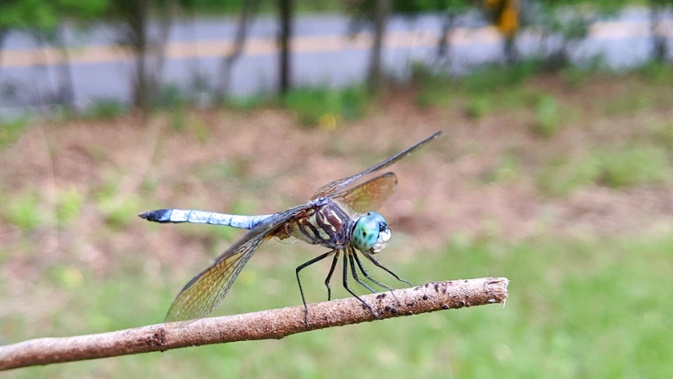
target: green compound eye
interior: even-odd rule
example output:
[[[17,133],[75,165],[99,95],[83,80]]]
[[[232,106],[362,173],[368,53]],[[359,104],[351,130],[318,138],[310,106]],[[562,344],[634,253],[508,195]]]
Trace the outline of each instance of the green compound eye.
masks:
[[[370,212],[363,216],[362,216],[356,221],[352,235],[352,243],[355,248],[363,252],[368,252],[377,253],[385,247],[391,235],[385,219],[379,214],[375,212]]]

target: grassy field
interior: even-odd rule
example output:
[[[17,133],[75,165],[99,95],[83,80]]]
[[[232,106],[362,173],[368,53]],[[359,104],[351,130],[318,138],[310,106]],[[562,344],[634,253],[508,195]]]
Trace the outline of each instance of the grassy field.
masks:
[[[305,201],[318,186],[366,167],[441,128],[442,138],[393,167],[400,181],[397,193],[381,210],[394,227],[393,242],[381,255],[381,261],[412,282],[504,275],[511,280],[507,305],[461,309],[307,333],[276,341],[245,342],[3,372],[2,378],[244,377],[265,378],[421,377],[502,378],[673,378],[673,298],[669,295],[673,260],[673,87],[659,76],[638,74],[582,77],[572,73],[519,78],[516,72],[494,78],[488,72],[451,86],[434,78],[414,89],[393,90],[358,119],[322,114],[307,126],[297,110],[269,107],[157,114],[144,126],[134,115],[105,120],[67,120],[45,124],[14,123],[2,126],[0,139],[0,345],[38,337],[96,333],[160,322],[178,290],[242,233],[208,226],[148,224],[134,216],[143,211],[163,207],[188,207],[245,213],[269,213]],[[293,268],[319,253],[322,248],[271,241],[261,247],[215,314],[232,314],[300,304]],[[306,270],[303,280],[310,301],[324,301],[326,265]],[[336,297],[348,296],[334,285]]]

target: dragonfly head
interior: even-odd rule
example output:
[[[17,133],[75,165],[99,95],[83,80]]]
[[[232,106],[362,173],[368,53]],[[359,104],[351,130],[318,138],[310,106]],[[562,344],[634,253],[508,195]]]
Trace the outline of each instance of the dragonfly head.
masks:
[[[370,212],[360,217],[355,223],[351,239],[353,246],[357,249],[363,252],[369,252],[375,254],[379,252],[386,247],[391,237],[391,231],[385,219],[379,214],[375,212]]]

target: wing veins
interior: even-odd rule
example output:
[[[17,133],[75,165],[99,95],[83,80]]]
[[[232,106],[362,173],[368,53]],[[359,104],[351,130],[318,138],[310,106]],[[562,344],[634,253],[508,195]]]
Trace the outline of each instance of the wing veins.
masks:
[[[330,196],[339,191],[347,187],[354,182],[366,175],[382,169],[391,165],[398,161],[410,153],[426,144],[441,134],[441,131],[437,131],[428,137],[412,146],[379,163],[364,170],[354,175],[344,178],[336,180],[318,189],[311,199],[315,199],[322,196]]]
[[[362,213],[379,208],[393,193],[397,184],[397,178],[395,174],[391,172],[380,175],[346,191],[339,192],[331,198],[336,201],[347,206],[354,211]]]
[[[211,312],[222,303],[240,272],[260,245],[272,237],[272,232],[281,225],[289,220],[298,211],[304,209],[309,205],[302,205],[273,215],[249,232],[227,249],[206,269],[189,281],[177,296],[170,308],[166,317],[166,322],[183,321],[201,318]]]

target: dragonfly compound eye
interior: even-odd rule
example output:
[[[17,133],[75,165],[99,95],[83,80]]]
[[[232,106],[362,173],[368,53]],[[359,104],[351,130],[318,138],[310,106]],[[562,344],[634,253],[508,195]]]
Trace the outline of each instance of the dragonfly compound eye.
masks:
[[[376,242],[372,248],[371,247],[371,252],[374,254],[378,253],[386,247],[391,237],[391,230],[386,226],[384,229],[379,232],[379,235]]]
[[[379,214],[375,212],[369,212],[369,213],[359,218],[356,223],[353,231],[352,242],[355,248],[363,252],[368,252],[377,253],[385,247],[390,239],[391,233],[384,218]]]

